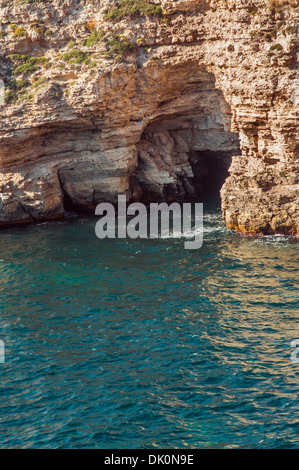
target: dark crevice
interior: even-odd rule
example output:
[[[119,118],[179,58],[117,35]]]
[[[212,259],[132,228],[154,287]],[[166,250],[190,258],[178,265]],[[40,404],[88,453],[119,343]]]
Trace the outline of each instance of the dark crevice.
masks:
[[[71,218],[77,214],[82,214],[87,212],[87,208],[81,207],[75,204],[65,189],[63,182],[60,175],[58,170],[57,174],[60,185],[63,197],[63,201],[62,201],[64,212],[64,217],[69,218]]]
[[[196,195],[204,198],[209,197],[219,196],[222,187],[229,174],[229,170],[232,160],[232,152],[212,152],[214,151],[196,152],[194,151],[190,153],[190,163],[192,167],[194,175],[193,183],[195,189]]]
[[[75,205],[69,195],[65,192],[64,191],[63,202],[64,211],[67,212],[77,212],[78,210],[78,206]]]

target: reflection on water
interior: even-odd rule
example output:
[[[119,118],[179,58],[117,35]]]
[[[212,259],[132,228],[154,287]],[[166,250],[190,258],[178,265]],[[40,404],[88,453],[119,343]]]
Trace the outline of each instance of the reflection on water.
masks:
[[[0,305],[1,309],[0,336],[6,344],[6,365],[1,365],[0,412],[1,447],[174,448],[193,447],[260,448],[299,447],[297,414],[299,410],[297,395],[299,365],[290,361],[290,341],[298,336],[298,240],[290,237],[247,237],[226,231],[217,208],[205,207],[205,237],[203,249],[186,251],[182,240],[98,240],[94,233],[95,221],[83,219],[1,232],[0,275]]]

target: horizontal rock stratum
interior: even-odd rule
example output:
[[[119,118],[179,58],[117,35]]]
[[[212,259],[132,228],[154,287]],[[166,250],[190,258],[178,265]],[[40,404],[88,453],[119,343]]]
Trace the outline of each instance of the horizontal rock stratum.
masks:
[[[296,0],[285,1],[265,0],[155,0],[81,1],[77,0],[19,1],[1,0],[0,5],[0,77],[5,83],[5,103],[1,105],[0,154],[0,226],[62,217],[66,208],[93,210],[101,201],[116,202],[118,194],[126,194],[128,199],[154,202],[200,198],[218,176],[222,165],[230,165],[230,173],[221,190],[223,216],[228,228],[247,233],[271,234],[276,233],[299,234],[299,95],[298,50],[299,4]]]

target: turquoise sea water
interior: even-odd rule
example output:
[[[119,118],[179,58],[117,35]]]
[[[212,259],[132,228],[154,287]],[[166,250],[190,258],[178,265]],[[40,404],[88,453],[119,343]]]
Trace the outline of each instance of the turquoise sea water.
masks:
[[[205,205],[205,245],[199,250],[186,251],[182,240],[97,240],[94,231],[96,220],[83,218],[3,231],[0,235],[0,304],[1,310],[0,337],[6,344],[6,363],[0,366],[0,447],[8,448],[299,448],[298,393],[299,365],[291,362],[290,340],[299,337],[298,240],[290,237],[247,237],[226,231],[218,206]]]

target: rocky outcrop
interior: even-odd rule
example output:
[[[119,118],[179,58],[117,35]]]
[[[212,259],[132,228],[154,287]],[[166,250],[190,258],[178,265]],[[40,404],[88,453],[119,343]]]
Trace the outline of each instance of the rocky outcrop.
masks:
[[[282,3],[242,0],[162,1],[152,9],[131,14],[121,9],[123,2],[102,1],[80,2],[75,0],[17,4],[7,0],[1,2],[0,73],[6,84],[6,104],[1,107],[0,152],[1,175],[0,225],[62,217],[66,208],[93,209],[101,201],[116,201],[117,195],[126,193],[130,200],[156,201],[201,198],[221,170],[230,165],[230,173],[221,191],[223,215],[229,228],[248,233],[299,233],[299,153],[298,112],[299,108],[298,35],[299,10],[295,1]],[[132,6],[134,0],[125,3]]]

